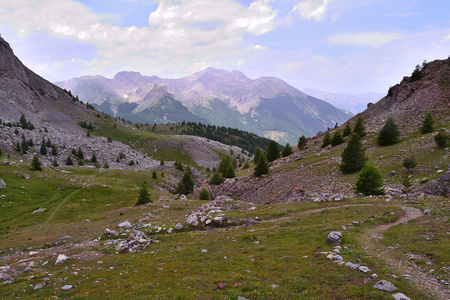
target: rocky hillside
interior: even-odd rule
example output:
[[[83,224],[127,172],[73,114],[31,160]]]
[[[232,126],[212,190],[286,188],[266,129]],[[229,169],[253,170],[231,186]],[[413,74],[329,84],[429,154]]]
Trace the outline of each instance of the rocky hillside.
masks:
[[[21,157],[31,160],[34,154],[39,154],[42,163],[46,166],[56,165],[65,166],[68,156],[77,164],[79,148],[82,152],[84,161],[93,166],[94,162],[90,162],[94,153],[100,167],[106,163],[112,168],[139,170],[146,169],[159,165],[159,159],[168,159],[164,154],[168,147],[173,153],[177,153],[187,161],[191,161],[200,166],[213,168],[220,160],[219,152],[229,152],[231,148],[240,153],[240,148],[233,148],[217,143],[209,142],[205,139],[184,136],[166,138],[161,135],[154,135],[141,133],[132,125],[113,118],[96,110],[75,98],[71,93],[45,80],[24,66],[14,54],[10,46],[4,39],[0,38],[0,149],[10,155]],[[175,101],[177,105],[182,106],[179,102],[170,97],[156,99],[166,106]],[[146,141],[145,149],[138,142],[142,140]],[[26,120],[28,126],[22,126],[21,119]],[[98,94],[108,95],[107,91],[102,91]],[[160,92],[164,94],[165,87]]]
[[[207,122],[215,125],[236,128],[274,139],[282,143],[290,142],[295,143],[300,135],[311,136],[320,131],[344,122],[352,115],[348,112],[344,112],[325,102],[305,94],[279,79],[272,77],[264,77],[253,80],[238,71],[229,71],[208,68],[202,71],[180,79],[165,79],[154,76],[143,76],[138,72],[120,72],[110,79],[99,76],[85,76],[56,84],[71,91],[85,101],[96,104],[104,112],[136,122],[145,122],[150,123],[192,121]],[[171,105],[166,104],[167,98],[171,100]],[[161,99],[166,99],[162,104]]]
[[[369,103],[365,111],[357,115],[350,120],[352,123],[361,116],[366,123],[370,131],[377,132],[389,116],[393,117],[403,133],[410,133],[416,131],[420,125],[426,113],[430,110],[435,117],[449,120],[450,116],[450,59],[444,60],[437,60],[424,64],[420,69],[419,75],[415,79],[410,76],[404,77],[400,83],[391,87],[386,96],[374,104]]]

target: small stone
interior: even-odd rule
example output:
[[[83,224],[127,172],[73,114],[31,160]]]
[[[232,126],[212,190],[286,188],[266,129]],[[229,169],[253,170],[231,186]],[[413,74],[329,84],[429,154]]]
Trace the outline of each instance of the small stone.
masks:
[[[27,174],[23,174],[23,177],[28,180],[29,178],[30,180],[31,176]]]
[[[6,184],[1,178],[0,181],[0,189],[6,189]]]
[[[33,214],[37,213],[41,213],[45,211],[45,208],[40,208],[35,210],[31,213]]]
[[[239,296],[238,296],[237,300],[249,300],[249,299]]]
[[[9,161],[6,159],[4,159],[1,164],[4,166],[6,166],[10,165]]]
[[[29,255],[32,256],[36,254],[38,254],[38,252],[36,251],[31,251],[30,250]]]
[[[378,276],[376,273],[373,273],[371,276],[371,278],[375,279],[379,277]]]
[[[12,278],[9,274],[5,273],[0,273],[0,280],[11,280]]]
[[[179,231],[180,230],[184,229],[184,227],[181,223],[177,223],[175,226],[175,230]]]
[[[373,287],[383,291],[392,292],[398,289],[390,282],[385,280],[379,280]]]
[[[340,255],[336,255],[332,258],[337,261],[342,261],[343,259],[344,258]]]
[[[74,287],[71,285],[65,285],[60,289],[65,290],[66,290],[66,291],[71,289]]]
[[[206,249],[202,249],[201,252],[203,253],[207,253],[209,251]]]
[[[42,284],[38,284],[32,289],[35,290],[43,289],[43,285]]]
[[[187,219],[187,224],[194,227],[198,226],[198,219],[196,215],[190,215]]]
[[[431,212],[431,210],[429,209],[425,209],[423,212],[426,214],[430,214]]]
[[[411,300],[410,298],[405,295],[401,293],[395,293],[397,294],[393,294],[392,297],[396,300]]]

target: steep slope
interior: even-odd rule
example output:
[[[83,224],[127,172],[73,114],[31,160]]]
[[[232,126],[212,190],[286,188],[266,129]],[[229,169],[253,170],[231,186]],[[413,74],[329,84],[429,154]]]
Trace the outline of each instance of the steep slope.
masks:
[[[413,80],[411,76],[404,77],[400,83],[391,87],[387,95],[374,104],[370,103],[365,111],[348,120],[353,123],[358,117],[362,117],[370,131],[377,132],[389,116],[393,117],[395,121],[400,127],[402,133],[409,133],[417,131],[426,113],[430,110],[436,118],[442,118],[448,120],[450,116],[450,59],[444,60],[436,60],[423,66],[420,72],[420,79]]]
[[[169,94],[173,95],[174,100],[179,101],[188,108],[189,112],[184,111],[181,107],[176,115],[183,115],[186,121],[198,121],[190,113],[197,115],[205,122],[217,125],[237,128],[275,139],[282,143],[290,142],[295,143],[300,135],[311,136],[315,133],[345,122],[351,115],[338,109],[323,101],[309,96],[296,89],[280,79],[273,77],[264,77],[253,80],[245,76],[242,72],[219,70],[210,67],[194,74],[180,79],[164,79],[154,76],[143,76],[138,72],[119,72],[113,79],[99,78],[100,76],[76,78],[65,82],[57,83],[62,87],[69,89],[85,101],[98,104],[103,111],[110,113],[112,111],[120,117],[121,111],[119,103],[137,103],[131,113],[127,115],[129,120],[152,123],[161,121],[161,117],[156,116],[150,112],[143,114],[148,103],[147,98],[155,99],[160,98],[167,98]],[[162,86],[166,87],[167,94],[160,93]],[[94,87],[84,82],[89,79]],[[111,103],[109,107],[103,103],[106,101]],[[101,96],[97,91],[105,91]],[[181,121],[163,119],[163,121]]]

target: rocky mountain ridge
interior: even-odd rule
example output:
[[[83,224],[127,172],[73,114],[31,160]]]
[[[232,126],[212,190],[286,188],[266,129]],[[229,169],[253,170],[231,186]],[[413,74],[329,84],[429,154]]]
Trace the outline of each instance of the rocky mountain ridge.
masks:
[[[325,102],[307,95],[296,89],[280,79],[273,77],[263,77],[253,80],[247,77],[240,71],[229,71],[215,69],[211,67],[181,79],[166,79],[155,76],[144,76],[139,72],[120,72],[110,79],[99,76],[84,76],[56,84],[71,91],[85,101],[96,104],[103,111],[116,116],[124,117],[129,120],[147,123],[193,121],[210,123],[215,125],[236,128],[255,133],[262,136],[277,140],[281,143],[290,142],[294,144],[300,135],[312,136],[318,131],[343,123],[352,115],[348,112],[344,112]],[[167,112],[153,112],[163,106],[156,100],[172,98],[188,108],[180,114],[182,107],[172,104],[171,115]],[[131,110],[124,114],[122,105],[126,104],[133,104]]]

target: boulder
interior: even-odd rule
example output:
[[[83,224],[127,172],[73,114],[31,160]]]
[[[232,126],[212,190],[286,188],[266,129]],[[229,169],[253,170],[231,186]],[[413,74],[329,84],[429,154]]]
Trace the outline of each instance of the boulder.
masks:
[[[125,221],[118,224],[119,229],[120,228],[131,228],[133,227],[131,223],[129,221]]]
[[[71,289],[74,287],[71,285],[65,285],[60,289],[65,290],[66,290],[66,291]]]
[[[1,178],[0,181],[0,189],[6,189],[6,184]]]
[[[189,215],[189,216],[186,221],[188,225],[196,227],[197,225],[198,227],[198,219],[196,215]]]
[[[360,266],[358,269],[359,271],[363,273],[367,273],[371,271],[370,270],[368,267],[364,266]]]
[[[58,265],[63,263],[68,259],[70,258],[68,257],[67,256],[63,254],[59,254],[58,256],[55,264]]]
[[[263,221],[259,221],[251,218],[246,219],[244,220],[246,225],[246,226],[250,227],[248,226],[252,226],[256,224],[261,224],[262,222]]]
[[[180,230],[184,229],[184,226],[180,223],[179,223],[175,225],[175,230]]]
[[[330,232],[326,239],[326,243],[341,243],[342,241],[342,232],[338,231],[334,231]]]
[[[9,274],[5,273],[0,273],[0,280],[11,280],[12,278]]]
[[[29,178],[30,180],[31,176],[27,174],[26,175],[24,172],[23,177],[28,180]]]
[[[355,270],[359,268],[360,266],[360,264],[355,264],[351,262],[347,262],[346,264],[345,262],[345,266],[349,267],[351,269]]]
[[[374,288],[376,288],[380,290],[388,292],[392,292],[398,289],[390,282],[385,280],[379,280],[374,286]]]
[[[411,300],[410,298],[405,295],[401,293],[396,293],[391,296],[396,300]]]
[[[1,164],[4,166],[6,166],[10,165],[9,161],[6,159],[4,159]]]
[[[222,225],[223,223],[226,219],[225,215],[218,215],[212,220],[217,224]]]

